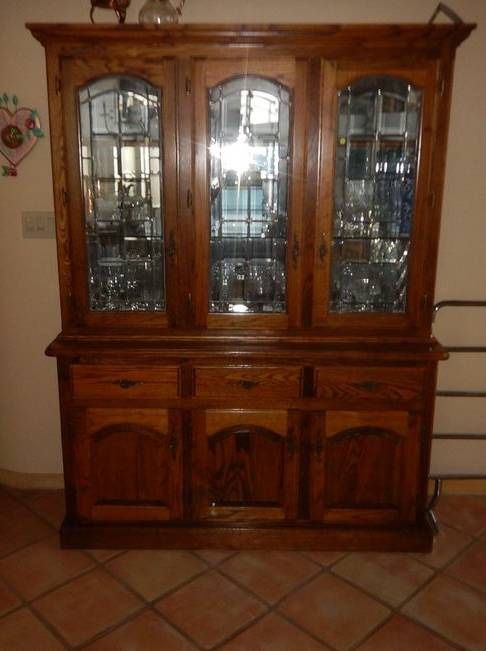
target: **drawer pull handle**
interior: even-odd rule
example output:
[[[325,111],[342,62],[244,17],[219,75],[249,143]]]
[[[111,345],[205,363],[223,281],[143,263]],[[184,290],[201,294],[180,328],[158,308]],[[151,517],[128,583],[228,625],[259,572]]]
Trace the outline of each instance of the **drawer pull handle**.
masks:
[[[374,392],[378,389],[379,385],[379,383],[370,381],[362,381],[364,382],[354,383],[353,387],[354,386],[359,389],[363,389],[367,391]]]
[[[140,381],[130,380],[125,378],[123,379],[117,380],[112,383],[113,384],[118,386],[123,389],[128,389],[134,386],[139,384],[143,384],[144,383]]]
[[[258,381],[246,380],[242,379],[238,381],[238,383],[243,389],[248,390],[252,389],[260,383]]]

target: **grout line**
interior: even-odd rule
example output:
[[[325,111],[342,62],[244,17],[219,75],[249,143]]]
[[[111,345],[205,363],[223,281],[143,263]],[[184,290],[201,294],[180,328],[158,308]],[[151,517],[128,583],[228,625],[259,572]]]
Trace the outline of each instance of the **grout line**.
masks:
[[[255,620],[247,624],[244,628],[233,634],[226,639],[214,649],[217,649],[224,644],[233,639],[244,631],[248,629],[269,614],[277,614],[290,624],[315,640],[331,649],[332,647],[296,622],[287,617],[285,614],[278,609],[285,599],[310,584],[310,583],[328,572],[327,568],[320,566],[314,562],[319,568],[317,572],[303,582],[293,588],[272,604],[266,601],[259,595],[243,584],[241,584],[234,578],[220,571],[223,576],[231,581],[248,593],[260,601],[268,610]]]
[[[31,604],[27,604],[27,608],[36,619],[41,622],[43,626],[53,634],[55,638],[62,642],[63,646],[71,651],[73,648],[69,643],[51,622],[47,619],[38,611]]]
[[[79,644],[72,647],[72,651],[79,651],[85,648],[93,643],[98,640],[108,635],[117,629],[129,623],[134,620],[142,614],[146,609],[143,604],[140,608],[131,613],[120,621],[116,623],[111,625]]]

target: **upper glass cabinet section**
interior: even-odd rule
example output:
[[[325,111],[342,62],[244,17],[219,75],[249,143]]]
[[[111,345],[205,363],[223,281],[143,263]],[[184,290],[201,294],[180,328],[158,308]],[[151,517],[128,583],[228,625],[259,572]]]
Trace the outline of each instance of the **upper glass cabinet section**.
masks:
[[[89,308],[94,311],[165,311],[163,224],[161,189],[161,144],[160,121],[161,92],[142,79],[125,76],[111,76],[99,79],[79,89],[80,145],[86,241],[88,256],[88,270]]]
[[[408,263],[413,216],[419,143],[422,92],[404,80],[385,76],[367,76],[338,92],[338,115],[335,172],[331,283],[331,312],[402,313],[406,311],[407,301]]]
[[[287,228],[290,103],[290,91],[280,84],[258,76],[246,76],[231,79],[211,89],[209,93],[210,117],[210,185],[211,207],[209,311],[213,313],[281,313],[287,310],[286,289]]]

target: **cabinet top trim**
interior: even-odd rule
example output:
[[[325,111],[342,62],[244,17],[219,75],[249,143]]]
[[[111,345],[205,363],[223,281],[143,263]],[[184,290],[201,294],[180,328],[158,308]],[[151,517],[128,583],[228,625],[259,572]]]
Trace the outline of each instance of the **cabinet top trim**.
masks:
[[[367,53],[410,53],[437,54],[444,46],[457,47],[476,28],[475,24],[446,25],[442,24],[352,24],[345,25],[327,24],[184,24],[158,26],[133,24],[125,25],[106,25],[39,23],[27,23],[26,26],[39,41],[45,45],[51,42],[63,42],[74,48],[79,44],[101,40],[105,43],[123,43],[133,45],[167,46],[176,47],[187,45],[226,45],[231,48],[270,46],[277,48],[295,48],[302,51],[335,56],[351,53],[358,56]]]

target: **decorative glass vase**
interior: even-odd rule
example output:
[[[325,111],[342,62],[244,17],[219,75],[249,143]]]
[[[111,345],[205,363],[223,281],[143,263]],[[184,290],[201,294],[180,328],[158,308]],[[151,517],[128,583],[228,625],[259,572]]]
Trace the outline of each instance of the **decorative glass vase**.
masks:
[[[178,23],[183,1],[176,10],[169,0],[146,0],[139,13],[139,23],[144,24],[155,24]]]

